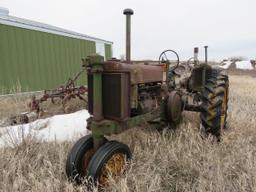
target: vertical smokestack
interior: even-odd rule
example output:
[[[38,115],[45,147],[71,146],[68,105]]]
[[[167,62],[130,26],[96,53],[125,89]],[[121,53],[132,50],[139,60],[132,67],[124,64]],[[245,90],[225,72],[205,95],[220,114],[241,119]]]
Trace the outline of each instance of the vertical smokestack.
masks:
[[[131,61],[131,15],[133,15],[133,13],[134,13],[132,9],[128,8],[124,10],[123,13],[125,16],[126,14],[126,61],[129,62]]]
[[[208,61],[208,49],[207,51],[208,47],[209,46],[204,46],[205,50],[205,62],[207,65]]]
[[[199,63],[198,56],[199,49],[200,48],[196,47],[194,49],[194,60],[195,64],[198,64]]]

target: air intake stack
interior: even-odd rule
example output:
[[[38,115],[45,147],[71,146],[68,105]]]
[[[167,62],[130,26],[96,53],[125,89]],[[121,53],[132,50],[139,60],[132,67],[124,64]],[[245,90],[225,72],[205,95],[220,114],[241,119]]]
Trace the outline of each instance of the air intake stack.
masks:
[[[194,49],[194,63],[197,64],[199,63],[199,61],[198,57],[199,49],[200,48],[196,47]]]
[[[126,9],[124,9],[123,14],[126,15],[126,62],[129,63],[130,63],[131,59],[131,15],[135,14],[134,13],[132,9],[128,8]]]
[[[207,51],[208,47],[209,46],[204,46],[205,50],[205,64],[208,64],[208,49]]]

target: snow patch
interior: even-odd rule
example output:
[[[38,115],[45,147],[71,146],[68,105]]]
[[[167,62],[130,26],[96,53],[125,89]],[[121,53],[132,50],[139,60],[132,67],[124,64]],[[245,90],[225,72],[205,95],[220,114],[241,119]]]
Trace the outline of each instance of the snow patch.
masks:
[[[237,61],[236,63],[236,67],[237,69],[250,70],[254,69],[250,61]]]
[[[232,62],[228,60],[229,61],[226,61],[219,65],[219,67],[224,69],[228,69],[232,63]]]
[[[69,114],[60,115],[56,115],[52,117],[44,119],[40,119],[30,123],[26,124],[6,127],[0,128],[0,147],[17,145],[22,142],[23,138],[25,138],[31,135],[42,141],[50,142],[53,141],[61,142],[63,141],[70,140],[76,136],[79,136],[88,134],[88,130],[86,128],[86,123],[87,125],[86,119],[90,116],[87,110],[82,110],[77,112]]]
[[[249,60],[244,60],[246,61],[236,61],[235,64],[236,69],[251,70],[255,69],[254,68]],[[225,61],[218,65],[218,67],[222,68],[223,69],[227,69],[232,65],[233,61],[228,60],[226,61]]]

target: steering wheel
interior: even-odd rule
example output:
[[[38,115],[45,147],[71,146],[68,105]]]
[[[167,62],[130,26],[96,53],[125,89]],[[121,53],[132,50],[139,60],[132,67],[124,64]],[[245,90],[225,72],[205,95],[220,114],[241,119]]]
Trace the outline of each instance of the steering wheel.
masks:
[[[195,63],[194,57],[192,57],[188,59],[186,65],[188,66],[189,70],[193,70],[192,69],[194,66],[194,61]],[[194,60],[193,61],[193,62],[190,61]]]
[[[187,61],[187,65],[191,68],[193,66],[194,66],[195,62],[195,58],[194,57],[190,57]],[[193,59],[193,63],[192,61]],[[192,63],[192,66],[191,65]]]
[[[158,64],[167,63],[169,64],[169,71],[173,71],[178,67],[180,62],[178,54],[173,50],[166,50],[164,51],[160,54],[158,62],[160,63]],[[171,60],[169,60],[167,55],[170,55],[170,53],[173,54],[175,54],[177,59],[177,60],[176,64],[172,65],[174,64],[169,61]]]

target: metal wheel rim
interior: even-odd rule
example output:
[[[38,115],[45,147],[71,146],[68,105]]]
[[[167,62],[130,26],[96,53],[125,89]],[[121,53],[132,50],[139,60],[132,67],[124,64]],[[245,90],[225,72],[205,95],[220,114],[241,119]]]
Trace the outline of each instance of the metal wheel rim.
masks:
[[[99,183],[102,187],[106,187],[109,186],[109,181],[108,183],[109,175],[110,175],[114,178],[116,178],[120,176],[124,173],[125,164],[125,160],[126,158],[124,154],[120,153],[116,153],[108,160],[102,168],[101,173],[99,177]]]
[[[86,176],[87,172],[87,170],[89,163],[91,159],[94,154],[94,150],[93,148],[89,150],[85,152],[85,153],[82,158],[81,167],[81,174],[82,176]]]

